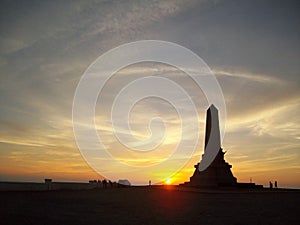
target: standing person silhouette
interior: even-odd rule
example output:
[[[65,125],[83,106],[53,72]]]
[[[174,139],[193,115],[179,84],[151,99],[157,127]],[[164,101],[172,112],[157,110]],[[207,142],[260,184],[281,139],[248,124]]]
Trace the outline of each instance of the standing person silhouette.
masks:
[[[107,188],[107,182],[105,178],[102,182],[103,186],[103,188]]]
[[[273,185],[271,181],[270,180],[269,185],[270,189],[274,188],[273,187]]]
[[[278,188],[278,184],[277,181],[275,181],[274,186],[276,188]]]

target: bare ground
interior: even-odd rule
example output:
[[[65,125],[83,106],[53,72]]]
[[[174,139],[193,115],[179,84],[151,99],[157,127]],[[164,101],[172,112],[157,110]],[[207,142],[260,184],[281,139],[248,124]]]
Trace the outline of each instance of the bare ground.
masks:
[[[180,191],[173,189],[149,187],[133,187],[131,188],[116,188],[85,191],[55,191],[33,192],[0,192],[0,224],[38,224],[48,225],[59,224],[71,225],[82,224],[111,224],[118,225],[165,224],[170,225],[174,224],[201,225],[219,224],[226,225],[226,224],[235,225],[259,224],[264,225],[279,224],[300,225],[300,191],[267,190],[254,192],[224,191],[209,192],[193,191]]]

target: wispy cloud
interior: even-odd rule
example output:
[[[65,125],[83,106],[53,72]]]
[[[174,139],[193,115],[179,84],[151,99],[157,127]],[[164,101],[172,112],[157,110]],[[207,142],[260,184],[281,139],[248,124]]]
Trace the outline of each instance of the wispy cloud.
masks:
[[[227,76],[233,78],[240,78],[248,80],[254,82],[258,82],[267,84],[282,85],[286,84],[287,83],[285,80],[277,78],[277,77],[260,74],[248,73],[236,71],[221,70],[215,69],[212,71],[215,75],[220,76]]]

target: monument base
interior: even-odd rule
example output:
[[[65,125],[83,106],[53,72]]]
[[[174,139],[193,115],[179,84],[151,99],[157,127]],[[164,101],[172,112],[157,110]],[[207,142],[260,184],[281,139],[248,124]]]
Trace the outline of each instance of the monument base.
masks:
[[[199,163],[195,166],[195,171],[192,177],[190,177],[190,182],[186,182],[185,185],[193,187],[217,187],[236,186],[237,184],[237,180],[233,175],[231,171],[232,166],[227,163],[224,159],[224,154],[226,153],[222,151],[221,147],[213,162],[203,171],[199,171],[198,169]]]

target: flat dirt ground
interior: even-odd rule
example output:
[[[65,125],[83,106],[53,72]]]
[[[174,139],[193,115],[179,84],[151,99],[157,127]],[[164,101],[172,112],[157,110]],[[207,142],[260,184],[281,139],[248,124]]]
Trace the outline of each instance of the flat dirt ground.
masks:
[[[213,192],[191,191],[179,191],[171,188],[143,187],[132,187],[130,188],[112,188],[87,191],[55,191],[33,192],[0,192],[0,224],[6,225],[7,224],[53,225],[57,224],[66,225],[73,225],[80,224],[84,225],[101,224],[112,224],[116,225],[120,224],[137,225],[147,224],[151,225],[160,224],[166,225],[181,224],[191,225],[195,224],[200,225],[219,224],[242,225],[253,224],[269,225],[273,224],[292,225],[300,225],[300,191],[266,190],[257,192],[222,191]]]

